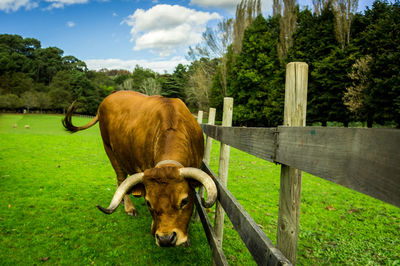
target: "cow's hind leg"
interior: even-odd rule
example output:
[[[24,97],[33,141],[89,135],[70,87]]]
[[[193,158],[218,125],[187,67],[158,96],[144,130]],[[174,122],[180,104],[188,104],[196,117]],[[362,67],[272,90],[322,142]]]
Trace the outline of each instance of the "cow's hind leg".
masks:
[[[118,186],[126,179],[127,175],[127,174],[120,165],[114,155],[110,147],[105,144],[104,146],[107,154],[112,165],[116,173],[117,177],[117,182]],[[123,199],[124,203],[124,209],[128,216],[136,217],[137,215],[137,211],[134,206],[129,195],[127,194],[126,194]]]

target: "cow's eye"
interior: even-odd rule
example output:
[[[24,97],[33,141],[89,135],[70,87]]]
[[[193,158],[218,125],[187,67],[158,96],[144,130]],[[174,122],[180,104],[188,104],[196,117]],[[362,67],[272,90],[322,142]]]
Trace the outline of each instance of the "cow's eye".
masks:
[[[185,199],[182,199],[180,206],[180,208],[183,208],[188,202],[188,198],[183,198]]]
[[[146,199],[146,203],[149,209],[152,209],[152,207],[149,201],[147,200]]]

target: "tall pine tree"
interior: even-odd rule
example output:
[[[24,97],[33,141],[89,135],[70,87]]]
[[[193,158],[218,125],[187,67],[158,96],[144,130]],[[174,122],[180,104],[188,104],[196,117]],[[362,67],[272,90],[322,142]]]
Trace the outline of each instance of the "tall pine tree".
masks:
[[[251,126],[275,126],[282,123],[283,115],[283,92],[284,82],[277,51],[277,47],[279,36],[279,20],[276,18],[271,18],[267,20],[260,15],[255,20],[245,32],[243,40],[241,53],[235,58],[232,73],[233,77],[229,89],[230,96],[234,97],[235,101],[235,110],[233,119],[235,124]]]

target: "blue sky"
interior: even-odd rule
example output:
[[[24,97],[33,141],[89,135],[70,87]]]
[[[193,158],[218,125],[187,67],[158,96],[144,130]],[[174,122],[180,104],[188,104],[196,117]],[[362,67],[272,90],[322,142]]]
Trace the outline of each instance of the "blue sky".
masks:
[[[108,69],[121,68],[131,70],[138,64],[161,73],[165,71],[172,72],[178,63],[189,64],[185,57],[189,45],[194,46],[201,41],[201,34],[207,26],[212,26],[225,17],[230,17],[234,15],[235,6],[241,0],[198,0],[174,1],[152,0],[147,1],[135,0],[0,0],[0,34],[18,34],[25,38],[30,37],[38,39],[44,47],[56,46],[64,51],[64,55],[72,55],[85,62],[90,69],[110,68]],[[263,12],[266,16],[271,14],[272,0],[262,0]],[[372,4],[373,0],[359,0],[359,11]],[[312,0],[300,0],[300,6],[311,6]]]

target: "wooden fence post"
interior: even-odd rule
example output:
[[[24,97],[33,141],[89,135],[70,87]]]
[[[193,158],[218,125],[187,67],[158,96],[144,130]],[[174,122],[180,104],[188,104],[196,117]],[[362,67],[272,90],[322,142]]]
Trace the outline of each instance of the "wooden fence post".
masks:
[[[201,110],[198,111],[197,121],[201,126],[203,119],[203,111]],[[199,221],[200,219],[198,211],[196,210],[194,218],[194,221]],[[204,191],[203,189],[202,194],[200,194],[200,190],[203,188],[201,186],[199,189],[199,195],[203,195]]]
[[[208,136],[207,136],[206,140],[206,144],[204,154],[204,161],[208,166],[210,161],[210,157],[212,142],[212,138]],[[210,108],[209,110],[208,125],[214,125],[215,123],[216,108]],[[201,186],[198,193],[201,196],[203,196],[204,192],[204,188],[205,187]],[[198,213],[196,210],[195,221],[200,221],[200,218]]]
[[[208,136],[207,135],[206,142],[206,143],[204,155],[204,160],[207,165],[209,165],[210,159],[211,150],[212,142],[212,138]],[[214,125],[215,123],[216,109],[214,108],[210,108],[209,110],[208,125]]]
[[[218,177],[221,184],[225,186],[227,185],[228,170],[229,164],[229,158],[230,148],[228,145],[221,143],[220,155],[219,164]],[[222,247],[223,234],[224,224],[224,216],[225,214],[223,208],[217,200],[216,208],[215,221],[214,227],[215,233],[221,247]],[[225,97],[224,100],[223,115],[222,126],[229,127],[233,126],[232,125],[233,102],[233,98]]]
[[[202,124],[203,116],[203,111],[201,110],[198,111],[197,122],[200,124]]]
[[[277,248],[294,264],[296,263],[297,247],[301,194],[302,172],[299,170],[285,165],[281,165],[279,212],[277,238]],[[285,94],[284,117],[284,126],[305,126],[306,118],[307,96],[308,70],[308,65],[303,62],[292,62],[287,65],[286,71]]]

